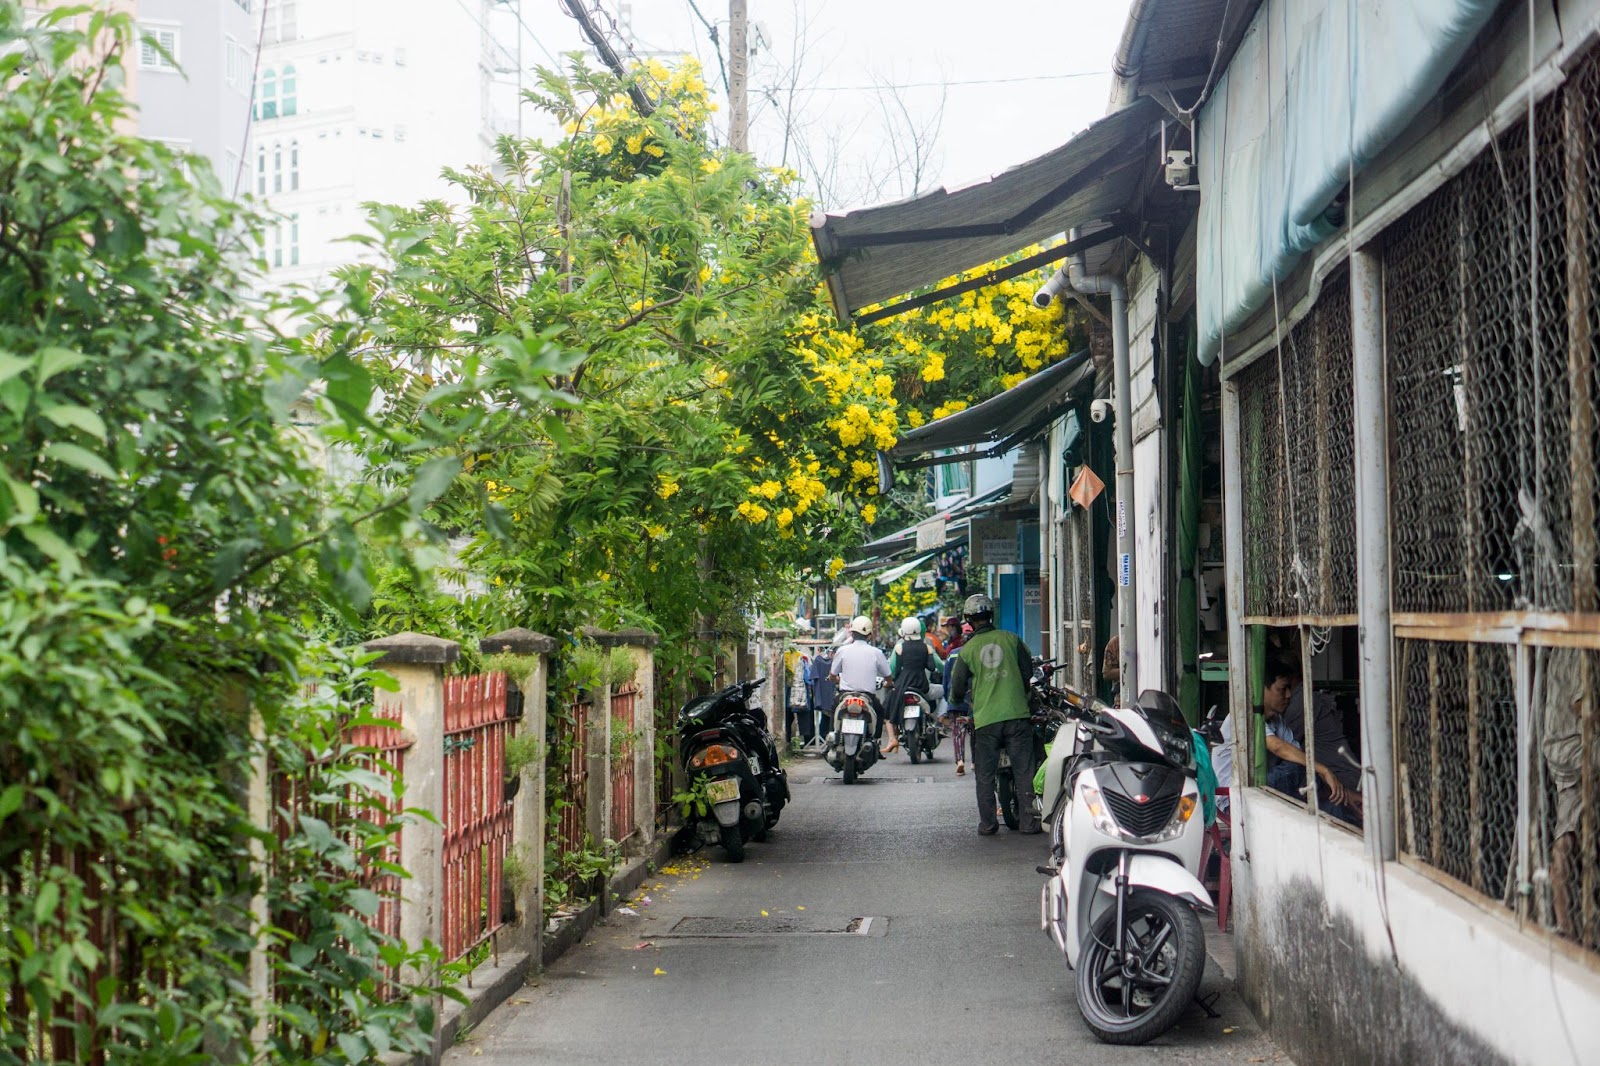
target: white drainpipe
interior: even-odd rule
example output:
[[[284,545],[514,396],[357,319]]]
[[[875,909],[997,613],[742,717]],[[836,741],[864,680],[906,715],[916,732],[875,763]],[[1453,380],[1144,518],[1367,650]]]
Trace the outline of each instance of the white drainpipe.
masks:
[[[1134,536],[1132,517],[1134,491],[1130,367],[1126,285],[1117,275],[1088,275],[1083,253],[1070,257],[1065,268],[1071,289],[1083,295],[1110,295],[1113,344],[1115,425],[1117,569],[1121,704],[1128,705],[1137,693],[1136,573],[1133,560]],[[1076,241],[1080,233],[1075,229],[1069,233],[1069,240]]]

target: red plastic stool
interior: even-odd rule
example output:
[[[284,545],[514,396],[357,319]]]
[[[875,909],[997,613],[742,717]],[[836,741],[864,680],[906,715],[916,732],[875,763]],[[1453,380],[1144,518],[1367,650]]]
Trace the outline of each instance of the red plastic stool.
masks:
[[[1202,874],[1209,869],[1210,856],[1215,851],[1219,857],[1217,900],[1218,925],[1221,931],[1227,931],[1230,912],[1231,890],[1231,868],[1230,859],[1231,837],[1231,823],[1227,814],[1219,806],[1215,823],[1206,829],[1200,863]],[[1219,799],[1227,797],[1230,790],[1220,787],[1216,792]]]

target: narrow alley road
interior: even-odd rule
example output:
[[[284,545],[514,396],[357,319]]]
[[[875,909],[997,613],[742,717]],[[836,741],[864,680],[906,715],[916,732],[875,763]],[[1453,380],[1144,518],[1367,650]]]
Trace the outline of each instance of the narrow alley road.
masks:
[[[744,865],[725,864],[718,849],[691,856],[645,882],[636,917],[615,915],[448,1052],[448,1063],[948,1063],[1288,1063],[1256,1026],[1213,963],[1202,994],[1223,990],[1214,1020],[1195,1008],[1159,1042],[1143,1048],[1111,1048],[1094,1041],[1077,1014],[1070,970],[1036,924],[1043,837],[977,836],[973,777],[955,778],[947,743],[935,763],[914,767],[898,752],[849,788],[818,758],[800,758],[789,766],[794,799],[766,845],[751,845]]]

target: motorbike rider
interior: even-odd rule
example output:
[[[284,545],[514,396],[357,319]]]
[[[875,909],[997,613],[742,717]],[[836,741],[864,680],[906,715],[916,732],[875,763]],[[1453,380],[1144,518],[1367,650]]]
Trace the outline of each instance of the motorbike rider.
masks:
[[[1042,831],[1033,804],[1033,782],[1036,771],[1033,734],[1026,685],[1034,667],[1031,652],[1019,637],[994,626],[994,603],[986,594],[969,595],[962,609],[974,632],[957,654],[951,678],[953,702],[970,702],[974,727],[972,745],[979,814],[979,834],[987,836],[998,832],[995,786],[1001,749],[1008,752],[1012,765],[1020,832],[1033,835]]]
[[[865,694],[872,702],[876,711],[877,725],[873,739],[878,740],[886,727],[889,734],[889,744],[880,750],[883,755],[899,749],[897,734],[893,723],[886,723],[883,702],[877,694],[878,678],[891,678],[893,673],[882,651],[871,643],[872,623],[867,616],[856,616],[849,625],[851,639],[834,653],[830,678],[836,682],[840,692],[853,691]]]
[[[908,692],[915,692],[927,699],[930,691],[929,672],[936,671],[942,673],[945,661],[924,637],[922,623],[916,617],[906,617],[900,625],[900,639],[895,645],[888,659],[891,672],[895,680],[889,706],[894,725],[901,726],[904,696]]]

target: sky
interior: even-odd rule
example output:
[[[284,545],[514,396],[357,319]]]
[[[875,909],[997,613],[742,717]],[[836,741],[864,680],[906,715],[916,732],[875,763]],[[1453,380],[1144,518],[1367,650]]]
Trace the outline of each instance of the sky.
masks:
[[[764,164],[795,166],[824,205],[834,211],[892,200],[942,185],[954,188],[1037,156],[1059,145],[1105,112],[1110,89],[1110,68],[1130,0],[978,0],[747,0],[756,50],[751,60],[751,149]],[[629,27],[636,55],[695,54],[721,101],[721,73],[704,19],[714,24],[726,48],[728,0],[585,0]],[[584,46],[576,21],[561,11],[561,0],[521,0],[524,65]],[[783,85],[796,84],[790,122],[782,118]],[[726,126],[725,101],[717,119]],[[784,127],[794,131],[785,146]]]

